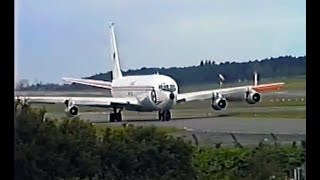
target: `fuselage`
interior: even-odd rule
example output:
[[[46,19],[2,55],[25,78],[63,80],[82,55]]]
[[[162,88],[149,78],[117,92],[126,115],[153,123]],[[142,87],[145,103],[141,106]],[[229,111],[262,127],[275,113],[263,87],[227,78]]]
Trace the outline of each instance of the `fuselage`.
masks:
[[[178,91],[178,87],[176,82],[171,77],[163,75],[156,74],[152,75],[128,76],[124,76],[120,78],[112,80],[112,87],[111,92],[113,97],[135,97],[139,102],[141,106],[140,109],[132,108],[133,109],[127,108],[127,110],[151,111],[166,110],[172,109],[176,103]]]

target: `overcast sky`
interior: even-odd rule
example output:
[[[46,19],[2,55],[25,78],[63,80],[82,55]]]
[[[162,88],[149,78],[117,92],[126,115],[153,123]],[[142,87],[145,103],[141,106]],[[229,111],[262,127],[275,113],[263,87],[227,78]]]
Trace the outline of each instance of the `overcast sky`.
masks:
[[[109,30],[109,22],[114,20],[120,55],[121,65],[124,70],[146,67],[168,67],[177,66],[181,67],[199,64],[201,59],[211,59],[217,62],[228,61],[246,61],[286,55],[302,56],[306,54],[306,2],[302,0],[270,0],[266,1],[234,0],[164,0],[158,1],[140,0],[22,0],[16,0],[16,28],[15,56],[16,70],[16,75],[19,79],[24,78],[29,79],[32,84],[36,78],[39,81],[61,83],[61,77],[83,77],[111,70]]]

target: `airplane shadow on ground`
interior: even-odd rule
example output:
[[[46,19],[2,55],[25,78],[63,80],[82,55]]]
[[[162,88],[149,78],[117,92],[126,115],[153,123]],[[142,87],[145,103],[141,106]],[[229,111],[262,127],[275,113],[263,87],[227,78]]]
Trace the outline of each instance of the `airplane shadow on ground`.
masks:
[[[187,120],[188,120],[205,119],[227,117],[228,117],[238,114],[236,113],[230,113],[226,114],[215,115],[207,116],[202,116],[188,117],[174,118],[171,120],[166,122],[174,121]],[[163,122],[157,119],[130,119],[128,120],[124,120],[121,122],[114,122],[117,123],[122,123],[139,122]],[[102,121],[100,122],[93,122],[96,123],[111,123],[108,121]]]

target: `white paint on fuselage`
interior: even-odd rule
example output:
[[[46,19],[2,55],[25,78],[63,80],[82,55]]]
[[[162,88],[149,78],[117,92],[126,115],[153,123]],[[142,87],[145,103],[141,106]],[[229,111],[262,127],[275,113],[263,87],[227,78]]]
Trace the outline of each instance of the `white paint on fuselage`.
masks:
[[[111,92],[113,97],[136,97],[140,103],[142,108],[138,111],[149,111],[168,110],[173,108],[176,103],[178,91],[178,87],[177,84],[171,77],[163,75],[154,74],[154,75],[129,76],[124,76],[120,78],[112,80],[112,87]],[[171,92],[163,90],[159,89],[159,84],[174,85],[176,89],[172,93],[175,95],[173,100],[170,99],[170,94]],[[151,92],[154,88],[156,95],[157,102],[155,104],[151,98]],[[126,109],[129,110],[138,110],[136,109]]]

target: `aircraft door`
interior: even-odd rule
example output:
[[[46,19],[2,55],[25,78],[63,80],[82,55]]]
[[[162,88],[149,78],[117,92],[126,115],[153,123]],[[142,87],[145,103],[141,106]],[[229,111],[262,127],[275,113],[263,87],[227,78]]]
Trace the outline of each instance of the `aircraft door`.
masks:
[[[153,88],[150,93],[150,97],[152,102],[156,104],[157,102],[157,97],[156,92]]]

